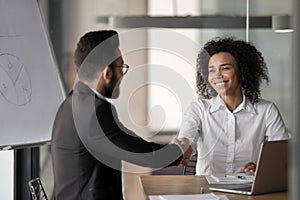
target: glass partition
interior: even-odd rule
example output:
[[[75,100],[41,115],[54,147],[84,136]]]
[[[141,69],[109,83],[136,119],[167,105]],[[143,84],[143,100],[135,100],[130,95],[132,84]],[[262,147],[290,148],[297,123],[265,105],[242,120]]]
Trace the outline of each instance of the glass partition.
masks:
[[[288,128],[291,129],[291,109],[290,105],[291,99],[291,71],[292,67],[291,58],[291,51],[292,33],[275,33],[271,27],[261,29],[257,28],[248,30],[249,42],[253,43],[262,53],[265,58],[269,71],[271,81],[269,86],[264,86],[262,92],[262,97],[274,102],[278,107]],[[150,0],[149,13],[152,16],[169,15],[184,16],[190,12],[196,15],[219,15],[242,16],[246,16],[247,10],[247,1],[233,0],[226,1],[218,0],[211,0],[193,1],[188,4],[185,4],[184,9],[169,9],[176,7],[182,3],[182,1],[168,1],[164,10],[160,5],[159,0]],[[214,29],[204,28],[202,29],[172,29],[175,31],[188,37],[192,40],[196,41],[200,46],[212,38],[219,36],[232,36],[238,39],[246,40],[246,28],[234,29]],[[262,16],[283,15],[292,15],[292,1],[283,2],[279,0],[275,1],[265,0],[251,0],[248,7],[250,16]],[[172,130],[176,132],[180,125],[182,113],[172,108],[166,108],[165,112],[166,116],[166,121],[164,129],[168,131]],[[149,62],[165,64],[174,68],[173,60],[161,54],[153,56],[154,52],[149,51]],[[149,109],[158,102],[162,91],[157,88],[153,88],[149,90]],[[175,102],[173,97],[168,98],[166,93],[164,102]],[[182,69],[186,68],[179,63],[178,68]],[[149,82],[155,74],[151,74],[150,70]],[[194,88],[194,82],[190,81],[190,82]]]

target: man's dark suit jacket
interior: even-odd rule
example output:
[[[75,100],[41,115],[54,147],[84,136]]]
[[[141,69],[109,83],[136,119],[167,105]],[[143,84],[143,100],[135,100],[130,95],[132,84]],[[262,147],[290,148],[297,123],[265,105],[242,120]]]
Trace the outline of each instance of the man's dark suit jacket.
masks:
[[[182,158],[182,150],[176,144],[163,145],[147,142],[142,139],[122,126],[113,112],[114,108],[110,103],[105,100],[98,98],[92,90],[82,82],[78,82],[75,87],[74,91],[69,94],[58,110],[53,126],[52,141],[51,145],[54,177],[54,190],[56,200],[122,200],[121,167],[121,160],[125,160],[142,166],[158,168],[166,166],[161,161],[166,159],[158,150],[164,149],[169,152],[168,159],[173,161],[170,165],[179,165]],[[103,138],[102,133],[95,133],[96,128],[89,124],[89,119],[85,119],[86,117],[83,110],[85,106],[90,107],[92,106],[95,114],[91,113],[87,117],[95,115],[98,123],[104,132],[107,142],[103,143],[103,140],[98,138]],[[76,116],[82,114],[83,126],[90,126],[85,128],[78,126]],[[115,151],[111,147],[109,150],[105,144],[111,144],[118,147]],[[112,167],[101,160],[109,160],[113,165]],[[86,105],[91,103],[88,99],[93,99],[93,105]],[[132,152],[136,153],[131,156]],[[119,152],[118,148],[122,149]]]

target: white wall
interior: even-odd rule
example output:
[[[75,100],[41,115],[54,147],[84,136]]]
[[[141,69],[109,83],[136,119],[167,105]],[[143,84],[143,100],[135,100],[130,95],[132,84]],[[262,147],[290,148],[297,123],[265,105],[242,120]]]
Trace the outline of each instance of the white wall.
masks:
[[[0,150],[0,195],[0,199],[7,200],[12,200],[14,197],[14,154],[14,150]]]

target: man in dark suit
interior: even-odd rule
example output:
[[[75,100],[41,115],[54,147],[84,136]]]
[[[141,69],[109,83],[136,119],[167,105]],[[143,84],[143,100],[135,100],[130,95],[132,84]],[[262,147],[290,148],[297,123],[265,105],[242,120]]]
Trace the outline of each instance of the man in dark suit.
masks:
[[[58,111],[53,125],[52,144],[52,153],[54,176],[54,191],[56,200],[71,200],[75,199],[84,200],[122,200],[121,167],[121,160],[148,167],[157,168],[173,165],[179,165],[183,158],[184,151],[185,149],[187,154],[191,154],[191,148],[178,142],[174,144],[162,145],[145,141],[134,133],[126,128],[119,122],[115,108],[105,98],[116,98],[119,94],[119,84],[122,77],[127,71],[129,67],[125,65],[119,49],[119,41],[117,32],[113,31],[96,31],[87,33],[80,39],[75,52],[75,63],[77,67],[78,77],[78,81],[75,86],[60,107]]]

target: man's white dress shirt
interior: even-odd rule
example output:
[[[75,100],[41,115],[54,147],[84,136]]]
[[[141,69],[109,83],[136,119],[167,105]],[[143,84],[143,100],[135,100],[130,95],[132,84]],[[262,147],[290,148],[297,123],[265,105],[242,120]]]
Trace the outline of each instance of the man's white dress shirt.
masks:
[[[278,110],[274,103],[262,99],[258,102],[253,104],[243,95],[243,102],[232,112],[227,108],[222,98],[219,96],[209,99],[203,99],[192,103],[185,114],[178,138],[184,137],[188,138],[193,146],[197,146],[198,159],[196,169],[196,174],[201,175],[215,173],[229,173],[238,172],[240,167],[249,162],[257,163],[258,156],[261,143],[265,140],[279,140],[288,139],[288,135],[284,123]]]

